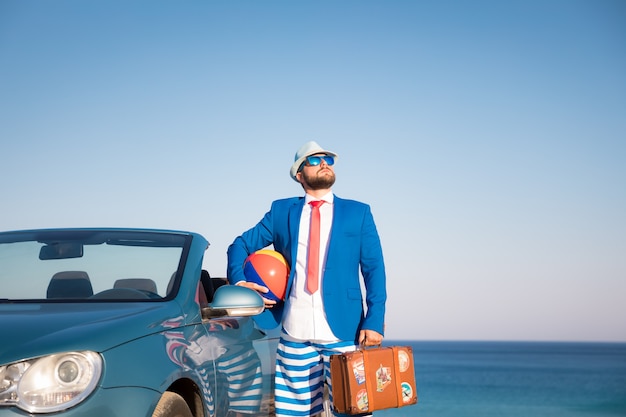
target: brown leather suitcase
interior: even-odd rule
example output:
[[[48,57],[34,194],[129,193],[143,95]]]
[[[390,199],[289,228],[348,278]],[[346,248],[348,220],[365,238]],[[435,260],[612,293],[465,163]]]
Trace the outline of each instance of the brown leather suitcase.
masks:
[[[412,348],[408,346],[391,346],[364,349],[330,356],[330,364],[333,404],[336,411],[342,413],[351,415],[355,414],[370,413],[377,410],[400,407],[418,403],[417,399]]]

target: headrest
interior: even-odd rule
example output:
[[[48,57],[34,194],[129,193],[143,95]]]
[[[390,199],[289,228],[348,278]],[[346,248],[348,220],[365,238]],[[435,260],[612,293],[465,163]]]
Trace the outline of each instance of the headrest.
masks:
[[[87,298],[93,295],[93,289],[88,274],[83,271],[63,271],[55,274],[52,277],[47,290],[47,298]]]
[[[113,288],[128,288],[141,290],[148,291],[153,293],[157,293],[157,286],[155,282],[151,279],[145,278],[127,278],[115,281]]]

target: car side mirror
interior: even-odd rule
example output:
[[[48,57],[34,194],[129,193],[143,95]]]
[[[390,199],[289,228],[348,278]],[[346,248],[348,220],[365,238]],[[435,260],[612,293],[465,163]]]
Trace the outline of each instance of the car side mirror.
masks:
[[[216,290],[212,301],[209,306],[202,309],[202,314],[203,318],[228,316],[241,317],[259,315],[264,309],[264,302],[262,297],[254,290],[242,286],[230,285],[225,285],[220,287]]]

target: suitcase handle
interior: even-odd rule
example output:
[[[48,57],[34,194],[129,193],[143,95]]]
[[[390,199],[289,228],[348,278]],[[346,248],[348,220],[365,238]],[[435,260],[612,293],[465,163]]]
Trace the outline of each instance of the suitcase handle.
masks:
[[[365,350],[372,349],[382,348],[382,344],[376,344],[378,345],[367,346],[361,345],[360,344],[356,350],[363,351]]]

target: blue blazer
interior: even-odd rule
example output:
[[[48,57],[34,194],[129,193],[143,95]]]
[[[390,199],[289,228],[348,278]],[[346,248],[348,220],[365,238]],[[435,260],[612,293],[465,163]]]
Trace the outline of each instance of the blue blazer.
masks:
[[[373,330],[384,335],[384,320],[386,296],[386,277],[382,250],[378,233],[369,206],[357,201],[342,199],[335,196],[333,218],[327,253],[326,262],[323,268],[322,297],[327,318],[332,331],[341,340],[358,340],[359,331],[363,329]],[[274,201],[270,209],[259,223],[235,239],[228,249],[228,264],[227,275],[231,285],[245,280],[242,267],[247,255],[271,245],[285,257],[291,269],[286,294],[290,293],[295,274],[295,265],[300,219],[305,199],[301,196]],[[257,323],[264,328],[274,328],[282,321],[283,303],[279,303],[256,317]],[[359,271],[362,275],[365,285],[367,312],[364,311],[359,275]]]

